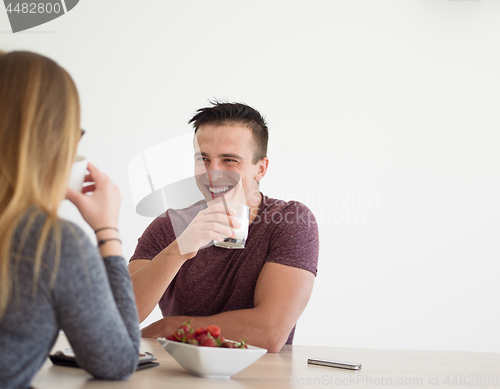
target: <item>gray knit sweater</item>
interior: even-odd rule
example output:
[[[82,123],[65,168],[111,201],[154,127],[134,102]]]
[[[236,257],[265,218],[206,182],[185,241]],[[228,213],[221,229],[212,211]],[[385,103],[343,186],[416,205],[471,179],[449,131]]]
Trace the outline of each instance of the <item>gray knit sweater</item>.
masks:
[[[46,359],[58,335],[60,328],[64,331],[75,353],[79,365],[95,377],[103,379],[125,379],[137,368],[140,339],[139,322],[131,283],[124,259],[120,257],[101,258],[99,253],[82,230],[73,223],[63,221],[61,258],[54,287],[49,287],[54,261],[54,246],[52,238],[44,251],[36,294],[33,290],[33,263],[39,234],[46,216],[39,213],[23,244],[21,261],[11,260],[11,273],[14,285],[13,293],[5,314],[0,323],[0,389],[27,388],[34,376]],[[17,229],[13,241],[13,249],[20,247],[26,218]]]

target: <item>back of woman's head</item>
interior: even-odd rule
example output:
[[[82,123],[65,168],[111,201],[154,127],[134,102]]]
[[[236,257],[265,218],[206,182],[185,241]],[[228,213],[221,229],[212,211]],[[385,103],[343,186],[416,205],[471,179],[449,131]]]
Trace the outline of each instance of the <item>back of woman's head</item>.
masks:
[[[80,117],[78,96],[75,85],[66,71],[53,61],[38,54],[27,52],[12,52],[0,56],[0,213],[10,206],[23,207],[34,205],[45,211],[54,209],[64,197],[68,178],[80,133],[79,125]]]
[[[56,231],[56,240],[60,242],[57,208],[65,196],[68,178],[80,136],[80,112],[78,94],[74,83],[66,71],[53,61],[43,56],[29,52],[12,52],[0,55],[0,320],[3,315],[10,293],[9,265],[11,254],[11,240],[17,225],[30,208],[36,209],[46,214],[47,219],[40,234],[35,263],[34,284],[37,278],[42,250],[50,231]]]

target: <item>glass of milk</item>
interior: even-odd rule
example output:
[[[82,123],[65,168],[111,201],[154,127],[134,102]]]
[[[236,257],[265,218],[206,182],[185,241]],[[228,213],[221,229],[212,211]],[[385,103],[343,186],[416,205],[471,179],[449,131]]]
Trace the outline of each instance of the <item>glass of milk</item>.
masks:
[[[229,208],[233,209],[237,214],[233,216],[240,223],[241,227],[237,228],[230,228],[234,231],[233,237],[225,237],[223,242],[214,241],[214,246],[232,249],[242,249],[245,247],[245,243],[248,236],[249,222],[249,210],[250,212],[249,206],[237,203],[228,202],[224,204]]]

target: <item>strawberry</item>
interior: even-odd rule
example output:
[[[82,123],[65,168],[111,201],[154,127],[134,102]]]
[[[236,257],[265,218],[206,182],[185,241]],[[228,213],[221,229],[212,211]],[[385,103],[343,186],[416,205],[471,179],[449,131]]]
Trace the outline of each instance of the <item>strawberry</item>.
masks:
[[[192,332],[187,335],[186,334],[185,341],[189,342],[189,340],[196,340],[196,336],[194,332]]]
[[[190,325],[191,321],[191,320],[183,323],[174,331],[173,335],[176,339],[177,340],[182,342],[186,342],[185,337],[193,331]]]
[[[195,334],[197,335],[206,334],[207,332],[207,328],[205,327],[199,327],[199,328],[195,330]]]
[[[199,343],[196,338],[196,336],[194,332],[193,332],[189,334],[185,337],[185,342],[195,345],[199,345]]]
[[[215,338],[218,337],[221,333],[221,331],[219,327],[215,325],[210,325],[207,327],[207,331]]]
[[[241,341],[240,343],[226,340],[224,336],[222,336],[220,327],[216,325],[210,325],[207,327],[200,327],[195,330],[191,327],[191,320],[183,323],[170,335],[167,336],[167,340],[186,343],[199,346],[210,347],[239,348],[248,349],[246,340]]]
[[[182,333],[186,334],[190,333],[191,327],[189,325],[183,324],[185,325],[181,325],[177,330],[178,332],[182,332]]]
[[[217,336],[219,337],[214,338],[216,343],[217,347],[222,347],[223,343],[225,342],[225,338],[221,335]]]
[[[214,339],[207,336],[207,337],[204,338],[202,342],[200,342],[200,345],[206,347],[215,347],[216,345],[215,341]]]
[[[173,335],[178,341],[183,342],[185,335],[183,331],[178,329],[179,330],[175,330],[175,333],[174,331]]]
[[[210,338],[210,335],[209,335],[205,333],[206,334],[201,334],[197,336],[196,335],[196,339],[200,344],[202,343],[204,339],[209,338]]]
[[[187,334],[191,332],[192,332],[191,324],[190,326],[192,320],[188,321],[186,321],[181,324],[177,329],[176,331],[183,332],[181,333]]]
[[[174,341],[178,341],[178,340],[172,333],[170,336],[169,334],[166,338],[167,340]]]

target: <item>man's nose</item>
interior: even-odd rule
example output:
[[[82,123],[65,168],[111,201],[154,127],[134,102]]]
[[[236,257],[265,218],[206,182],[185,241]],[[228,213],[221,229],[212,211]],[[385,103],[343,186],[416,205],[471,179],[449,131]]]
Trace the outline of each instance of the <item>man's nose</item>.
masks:
[[[208,172],[210,180],[213,181],[215,181],[223,177],[224,176],[224,172],[223,170],[215,169],[210,169]]]

